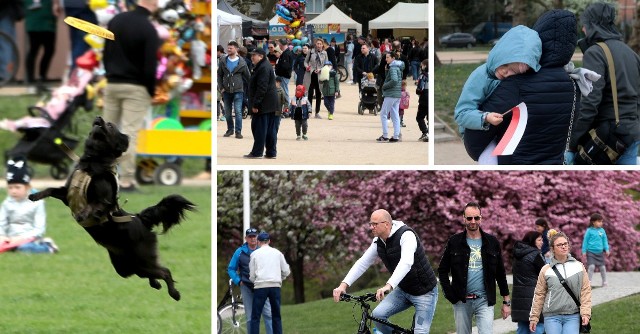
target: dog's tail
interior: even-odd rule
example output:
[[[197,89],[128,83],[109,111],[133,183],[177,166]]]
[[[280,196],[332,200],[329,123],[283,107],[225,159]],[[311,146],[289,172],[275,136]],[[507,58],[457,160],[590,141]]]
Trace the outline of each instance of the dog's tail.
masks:
[[[140,212],[139,216],[145,226],[150,229],[162,223],[163,229],[162,234],[169,230],[173,226],[179,224],[184,218],[187,211],[195,211],[195,204],[183,197],[175,194],[163,198],[159,203],[154,206],[149,207]]]

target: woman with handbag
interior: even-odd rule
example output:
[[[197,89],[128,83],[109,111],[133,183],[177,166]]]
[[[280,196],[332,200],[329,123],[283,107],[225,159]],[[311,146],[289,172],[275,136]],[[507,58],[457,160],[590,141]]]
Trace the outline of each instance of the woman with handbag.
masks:
[[[547,334],[566,334],[589,333],[591,313],[591,287],[587,272],[583,264],[570,255],[570,244],[567,236],[563,233],[552,229],[549,233],[549,241],[552,254],[551,263],[544,266],[539,273],[531,308],[529,329],[535,333],[541,313],[544,317],[544,329]]]

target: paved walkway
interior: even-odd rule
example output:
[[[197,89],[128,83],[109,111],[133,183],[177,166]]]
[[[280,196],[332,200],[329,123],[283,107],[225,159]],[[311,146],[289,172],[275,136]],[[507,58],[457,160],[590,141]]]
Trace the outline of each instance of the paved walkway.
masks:
[[[434,165],[477,165],[477,163],[471,159],[467,153],[461,140],[457,138],[457,140],[439,143],[438,142],[434,143]]]
[[[592,302],[593,306],[609,302],[613,300],[640,293],[640,272],[607,272],[608,287],[600,287],[602,283],[599,272],[596,272],[593,277],[592,287],[594,284],[596,288],[592,289]],[[494,320],[493,327],[493,334],[501,334],[515,332],[517,324],[511,321],[510,317],[505,320],[501,319]],[[507,278],[509,284],[512,284],[512,277],[510,274]],[[478,333],[477,327],[474,327],[472,333]],[[600,317],[603,315],[595,314],[594,317]]]

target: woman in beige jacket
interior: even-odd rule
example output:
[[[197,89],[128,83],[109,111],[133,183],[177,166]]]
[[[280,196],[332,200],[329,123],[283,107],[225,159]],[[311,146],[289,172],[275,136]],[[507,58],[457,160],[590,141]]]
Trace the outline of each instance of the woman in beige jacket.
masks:
[[[308,92],[308,98],[309,102],[315,105],[315,118],[321,118],[319,114],[322,97],[318,77],[323,66],[328,59],[327,53],[325,50],[324,42],[319,37],[315,41],[315,47],[307,56],[304,63],[306,68],[305,80],[306,82],[306,75],[310,75],[310,83],[307,90]],[[314,92],[316,96],[316,103],[313,102]]]
[[[546,265],[541,269],[535,289],[530,316],[530,330],[535,331],[541,312],[544,316],[545,333],[550,334],[575,334],[579,333],[580,324],[586,325],[591,317],[591,288],[587,272],[583,264],[570,255],[570,245],[567,237],[564,233],[550,230],[548,234],[550,247],[552,255],[551,263]],[[562,278],[567,284],[580,303],[579,307],[561,283]],[[557,276],[553,269],[554,265],[562,277]]]

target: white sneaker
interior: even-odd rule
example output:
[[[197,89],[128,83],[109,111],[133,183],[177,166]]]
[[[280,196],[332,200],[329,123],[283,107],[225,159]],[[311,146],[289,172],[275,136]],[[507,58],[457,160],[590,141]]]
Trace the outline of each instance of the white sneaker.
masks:
[[[43,244],[47,245],[50,249],[50,253],[55,253],[59,252],[59,248],[55,243],[50,237],[46,237],[41,240]]]

